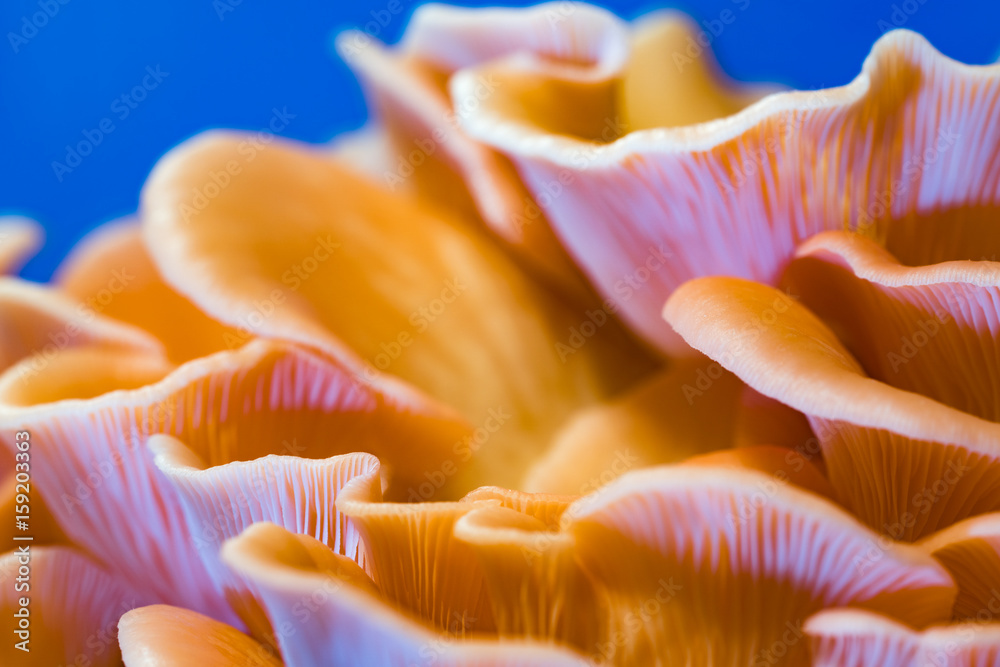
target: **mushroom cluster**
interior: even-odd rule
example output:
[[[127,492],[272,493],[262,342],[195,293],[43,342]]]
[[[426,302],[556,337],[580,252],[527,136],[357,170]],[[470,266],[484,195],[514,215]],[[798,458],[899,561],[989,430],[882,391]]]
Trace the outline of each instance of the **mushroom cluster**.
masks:
[[[840,88],[805,92],[726,80],[687,16],[657,12],[630,25],[596,6],[558,2],[525,9],[418,8],[401,43],[389,48],[362,30],[343,33],[336,47],[364,85],[375,118],[367,128],[320,148],[261,134],[209,131],[170,151],[153,169],[136,216],[98,228],[71,253],[49,285],[9,277],[40,240],[37,226],[21,218],[0,221],[0,399],[0,493],[8,552],[0,556],[2,664],[169,666],[462,665],[1000,665],[1000,250],[1000,66],[966,66],[941,56],[921,36],[900,29],[880,38],[855,81]]]

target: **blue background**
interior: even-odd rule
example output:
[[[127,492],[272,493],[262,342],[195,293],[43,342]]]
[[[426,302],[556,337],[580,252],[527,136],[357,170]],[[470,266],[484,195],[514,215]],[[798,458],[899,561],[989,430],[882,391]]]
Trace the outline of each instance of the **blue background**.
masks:
[[[0,0],[0,213],[28,215],[42,222],[48,234],[45,248],[22,272],[31,279],[45,279],[76,240],[96,225],[136,210],[141,185],[159,156],[194,133],[217,126],[259,130],[269,122],[274,107],[296,115],[281,134],[310,142],[321,142],[364,123],[365,110],[358,84],[332,51],[332,35],[349,27],[361,27],[390,0],[360,0],[355,2],[232,0],[115,1],[109,0]],[[676,6],[700,21],[717,18],[723,10],[747,6],[713,43],[721,66],[736,79],[778,81],[802,89],[845,84],[855,76],[871,46],[894,17],[906,27],[925,34],[938,49],[957,60],[979,64],[995,60],[1000,53],[1000,3],[995,0],[831,0],[817,1],[737,0],[686,0],[671,4],[624,0],[603,4],[628,19],[663,6]],[[51,163],[66,160],[67,145],[78,143],[104,119],[109,119],[115,127],[78,166],[58,179]],[[127,117],[120,118],[123,106],[115,100],[141,82],[147,66],[169,73]],[[396,42],[418,0],[401,0],[406,9],[376,34],[383,41]],[[58,11],[33,33],[23,23],[41,10],[40,4]],[[11,33],[27,39],[11,45]]]

